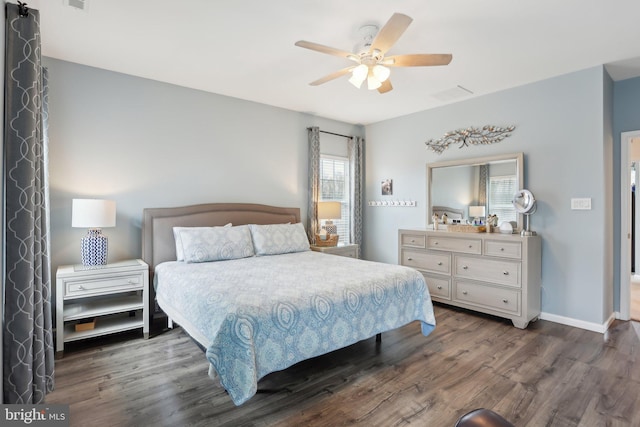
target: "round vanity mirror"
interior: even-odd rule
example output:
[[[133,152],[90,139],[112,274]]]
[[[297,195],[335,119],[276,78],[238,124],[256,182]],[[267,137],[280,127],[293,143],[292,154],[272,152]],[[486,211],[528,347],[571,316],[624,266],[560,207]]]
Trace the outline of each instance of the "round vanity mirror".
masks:
[[[529,216],[535,212],[537,208],[535,197],[533,195],[529,190],[523,189],[515,194],[512,200],[512,203],[516,211],[524,215],[524,221],[523,228],[521,232],[521,236],[529,236],[537,234],[529,229]]]

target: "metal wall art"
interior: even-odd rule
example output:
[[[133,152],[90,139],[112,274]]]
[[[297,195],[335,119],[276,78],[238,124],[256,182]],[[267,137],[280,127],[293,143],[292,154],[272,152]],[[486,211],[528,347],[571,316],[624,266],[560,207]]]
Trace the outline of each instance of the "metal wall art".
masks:
[[[484,145],[496,143],[501,141],[505,138],[511,136],[510,132],[514,130],[516,126],[501,127],[490,125],[486,125],[480,129],[472,127],[448,132],[441,138],[437,139],[431,139],[425,142],[427,147],[438,154],[442,154],[443,151],[448,148],[450,144],[460,144],[459,148],[471,145]]]

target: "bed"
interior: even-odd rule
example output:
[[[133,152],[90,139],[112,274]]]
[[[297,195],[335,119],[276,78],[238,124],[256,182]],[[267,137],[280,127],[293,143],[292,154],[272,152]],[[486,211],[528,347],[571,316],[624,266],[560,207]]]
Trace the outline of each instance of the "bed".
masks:
[[[145,209],[143,215],[143,259],[149,264],[157,302],[170,319],[178,324],[204,349],[209,365],[209,376],[218,379],[236,405],[244,403],[256,393],[258,381],[267,374],[284,369],[296,363],[352,344],[418,320],[423,335],[428,335],[435,327],[433,308],[424,277],[418,271],[402,266],[372,262],[310,251],[298,209],[235,203],[231,204],[209,204],[181,207]],[[250,237],[246,243],[247,229]]]

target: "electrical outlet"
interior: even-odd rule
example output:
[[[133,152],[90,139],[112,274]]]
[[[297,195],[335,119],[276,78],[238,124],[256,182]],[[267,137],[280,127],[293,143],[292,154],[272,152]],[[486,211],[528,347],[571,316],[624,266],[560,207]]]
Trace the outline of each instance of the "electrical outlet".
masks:
[[[572,198],[571,201],[571,209],[574,210],[591,210],[591,198]]]

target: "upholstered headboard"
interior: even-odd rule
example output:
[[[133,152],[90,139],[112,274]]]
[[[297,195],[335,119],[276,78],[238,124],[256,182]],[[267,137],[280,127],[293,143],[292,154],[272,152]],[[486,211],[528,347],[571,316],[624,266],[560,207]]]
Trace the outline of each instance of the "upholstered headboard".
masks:
[[[450,220],[457,219],[464,219],[464,213],[462,209],[457,209],[449,207],[443,206],[433,206],[432,211],[433,209],[433,214],[437,214],[440,219],[445,212]]]
[[[253,224],[263,224],[296,223],[300,222],[300,209],[279,207],[258,204],[238,203],[214,203],[180,207],[160,208],[147,208],[143,210],[142,237],[142,258],[150,266],[152,274],[157,265],[162,262],[176,260],[175,242],[173,231],[173,226],[191,227],[221,226],[230,223],[234,225]]]

